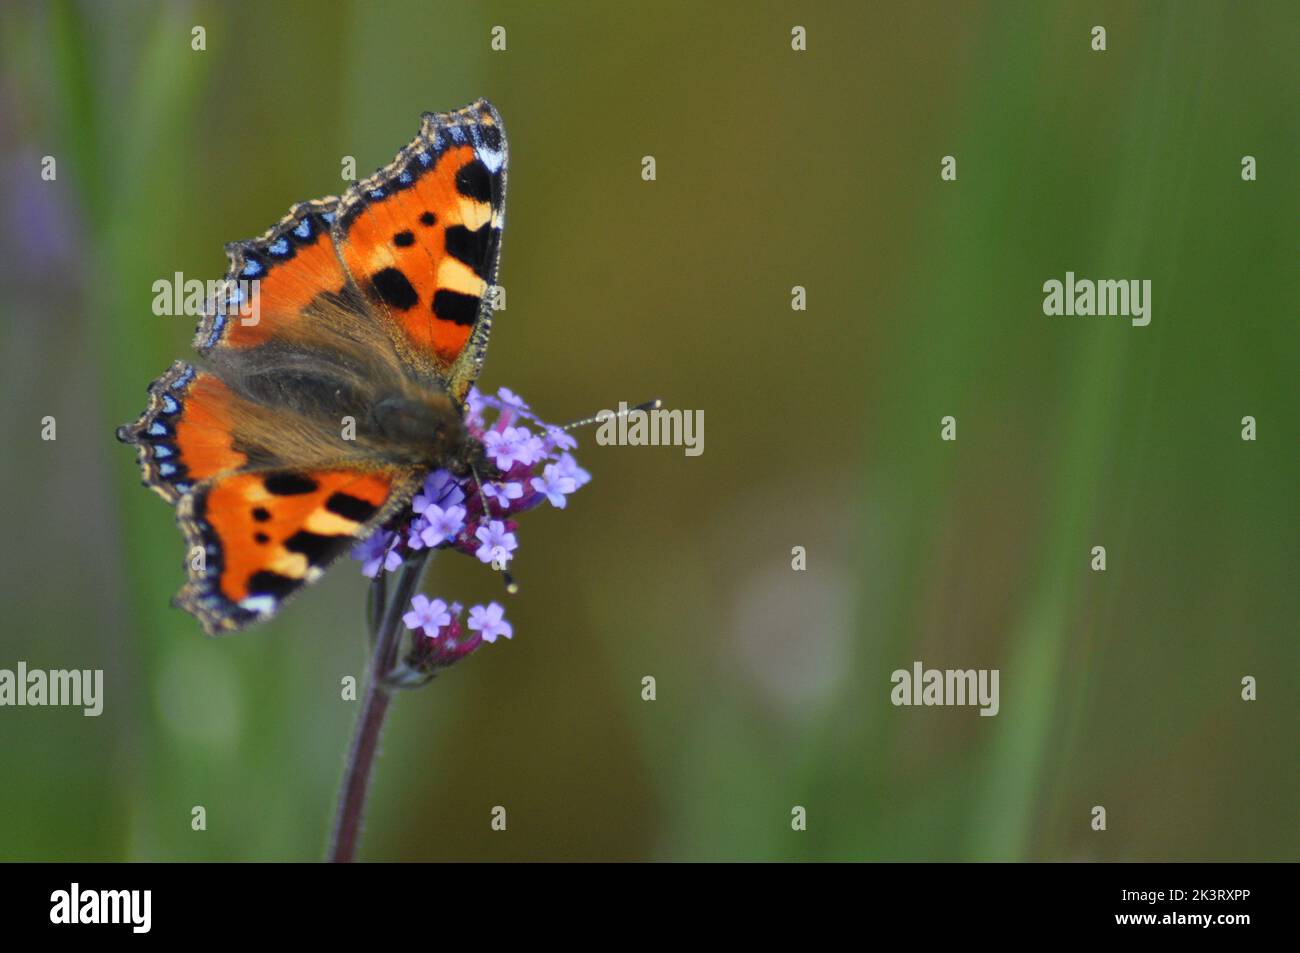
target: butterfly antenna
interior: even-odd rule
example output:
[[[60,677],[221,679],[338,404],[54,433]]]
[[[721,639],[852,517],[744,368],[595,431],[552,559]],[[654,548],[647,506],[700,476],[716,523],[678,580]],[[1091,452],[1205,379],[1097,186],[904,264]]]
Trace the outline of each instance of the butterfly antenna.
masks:
[[[489,499],[484,492],[483,485],[476,467],[472,463],[470,466],[471,472],[475,480],[483,505],[485,515],[490,518],[491,514],[489,508]]]
[[[489,506],[489,499],[484,492],[482,482],[476,467],[471,463],[470,468],[483,504],[484,514],[490,519],[492,515]],[[514,595],[519,589],[517,582],[508,570],[503,568],[501,572],[507,593]]]
[[[656,410],[662,407],[663,403],[661,399],[656,398],[631,407],[625,408],[617,412],[604,411],[596,415],[564,425],[560,429],[567,431],[616,417],[625,416],[636,411],[645,411]]]

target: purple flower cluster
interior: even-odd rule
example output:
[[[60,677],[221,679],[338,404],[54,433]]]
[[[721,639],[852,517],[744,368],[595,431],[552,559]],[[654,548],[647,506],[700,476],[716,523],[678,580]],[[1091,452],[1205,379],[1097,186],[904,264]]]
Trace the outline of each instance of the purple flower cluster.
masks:
[[[460,478],[443,469],[431,472],[411,503],[410,512],[390,528],[381,529],[355,547],[352,556],[362,563],[362,573],[372,579],[399,568],[407,555],[417,550],[450,548],[472,556],[498,570],[505,570],[518,548],[515,516],[544,502],[561,509],[566,507],[567,497],[592,479],[571,454],[578,443],[567,431],[539,420],[523,399],[504,387],[491,397],[471,387],[466,404],[466,424],[501,475],[480,488],[473,474]],[[497,602],[471,608],[467,625],[474,634],[462,640],[460,604],[429,598],[417,594],[402,621],[415,635],[414,653],[431,667],[443,667],[499,636],[511,638],[511,628]]]
[[[449,666],[472,652],[485,642],[495,642],[498,637],[512,638],[512,627],[504,618],[504,608],[496,602],[471,607],[467,624],[470,634],[466,635],[461,619],[464,607],[458,603],[447,604],[441,599],[430,599],[421,593],[411,599],[411,608],[403,617],[403,623],[413,634],[413,646],[406,663],[415,669],[426,672]]]

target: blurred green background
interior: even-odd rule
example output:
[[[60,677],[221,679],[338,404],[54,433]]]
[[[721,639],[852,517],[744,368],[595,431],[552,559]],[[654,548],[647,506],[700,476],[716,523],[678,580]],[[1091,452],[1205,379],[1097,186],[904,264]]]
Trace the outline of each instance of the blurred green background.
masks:
[[[369,859],[1297,860],[1297,746],[1296,161],[1297,15],[1294,3],[658,3],[17,3],[0,10],[0,388],[5,512],[0,667],[104,668],[106,710],[0,708],[0,859],[318,859],[322,852],[356,704],[340,700],[340,678],[363,673],[363,578],[349,561],[264,628],[213,641],[167,602],[182,580],[182,544],[167,506],[140,487],[133,455],[112,433],[142,409],[146,383],[189,350],[193,321],[151,314],[156,278],[221,276],[223,242],[259,234],[296,201],[341,191],[340,159],[355,155],[361,175],[386,162],[418,129],[419,114],[489,97],[505,116],[512,154],[502,281],[508,292],[481,385],[516,389],[557,422],[651,396],[705,412],[705,449],[598,447],[588,431],[579,457],[596,479],[561,513],[545,507],[522,520],[513,642],[493,644],[396,705],[377,770],[361,857]],[[1002,712],[890,706],[890,673],[919,659],[932,668],[999,668]],[[1153,281],[1153,322],[1043,316],[1041,285],[1065,274]],[[467,603],[501,597],[499,579],[470,559],[441,557],[425,589]],[[492,806],[508,807],[508,832],[489,830]],[[1107,546],[1108,571],[1089,571],[1092,546]],[[940,442],[939,419],[957,417],[958,441]],[[1259,701],[1240,700],[1242,676],[1258,678]],[[942,156],[957,157],[958,181],[940,181]],[[791,286],[807,288],[807,312],[790,310]],[[1108,831],[1090,830],[1092,806],[1107,807]],[[807,52],[790,50],[792,26],[807,27]],[[791,571],[792,546],[807,547],[808,571]],[[1245,154],[1258,158],[1258,182],[1240,179]],[[42,416],[57,417],[57,441],[40,440]],[[1259,440],[1239,439],[1246,414],[1258,418]],[[1107,52],[1089,49],[1096,24],[1108,28]],[[507,51],[490,50],[492,26],[507,28]],[[808,830],[791,831],[792,806],[807,808]],[[191,831],[192,806],[207,808],[207,831]],[[41,181],[43,155],[57,157],[57,180]],[[644,675],[657,678],[657,701],[640,700]],[[640,178],[645,154],[657,157],[657,181]],[[191,51],[192,26],[206,28],[206,51]]]

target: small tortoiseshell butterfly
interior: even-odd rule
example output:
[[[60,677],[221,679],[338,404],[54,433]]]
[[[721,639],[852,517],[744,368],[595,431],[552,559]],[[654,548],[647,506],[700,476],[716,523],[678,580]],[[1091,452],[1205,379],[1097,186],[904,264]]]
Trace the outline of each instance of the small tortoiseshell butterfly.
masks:
[[[188,580],[173,603],[195,615],[209,635],[225,633],[269,617],[343,552],[402,509],[430,470],[496,472],[464,424],[464,400],[486,357],[504,214],[508,146],[500,116],[486,100],[452,112],[423,115],[420,132],[393,162],[339,196],[301,203],[260,238],[227,245],[230,267],[221,293],[204,307],[194,344],[201,360],[176,363],[149,387],[148,407],[138,421],[118,429],[119,440],[136,445],[145,483],[173,505],[191,554],[199,546],[203,559],[187,559]],[[253,281],[258,309],[241,299]]]

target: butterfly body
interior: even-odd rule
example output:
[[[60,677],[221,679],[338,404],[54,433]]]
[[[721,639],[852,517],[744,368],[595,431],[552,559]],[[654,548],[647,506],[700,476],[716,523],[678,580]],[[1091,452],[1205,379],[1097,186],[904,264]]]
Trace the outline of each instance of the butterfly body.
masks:
[[[225,290],[201,318],[195,339],[198,361],[177,363],[149,387],[149,405],[137,422],[118,429],[119,439],[136,445],[146,484],[174,505],[187,543],[188,580],[175,603],[196,615],[209,635],[234,630],[269,616],[352,545],[404,508],[430,469],[489,472],[483,449],[464,424],[464,399],[485,357],[504,212],[506,140],[498,113],[482,100],[452,113],[426,114],[419,135],[387,166],[340,197],[301,203],[261,238],[226,246],[230,261]],[[246,298],[251,281],[259,297],[256,310]]]
[[[431,469],[443,466],[462,474],[482,450],[463,425],[463,410],[437,372],[408,364],[385,332],[384,316],[363,299],[347,305],[328,299],[315,303],[299,338],[289,337],[252,348],[213,355],[203,364],[230,390],[237,413],[234,428],[252,463],[262,462],[260,450],[310,466],[347,461],[358,464]],[[286,440],[293,444],[290,453],[285,452]]]

